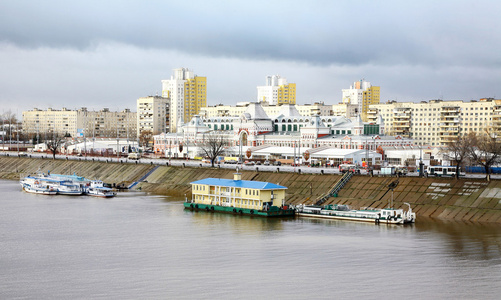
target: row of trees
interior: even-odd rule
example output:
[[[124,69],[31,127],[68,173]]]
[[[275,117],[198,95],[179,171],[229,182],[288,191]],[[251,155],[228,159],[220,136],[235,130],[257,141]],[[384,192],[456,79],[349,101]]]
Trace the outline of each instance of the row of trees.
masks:
[[[460,166],[469,165],[479,165],[484,167],[488,182],[490,181],[491,169],[492,166],[500,162],[501,156],[501,140],[494,131],[487,130],[479,134],[471,133],[465,136],[459,136],[441,151],[443,155],[449,158],[450,161],[456,165],[456,178],[458,178]]]
[[[0,115],[0,124],[2,127],[1,131],[5,132],[2,136],[3,141],[4,140],[15,140],[19,139],[21,140],[24,138],[20,135],[21,133],[20,129],[20,124],[15,114],[13,113],[10,110]]]

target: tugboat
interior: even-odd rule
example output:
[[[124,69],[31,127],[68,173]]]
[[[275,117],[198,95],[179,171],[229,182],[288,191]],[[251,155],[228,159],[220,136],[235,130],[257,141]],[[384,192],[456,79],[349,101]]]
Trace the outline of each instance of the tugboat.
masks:
[[[87,187],[86,192],[87,195],[98,197],[109,198],[116,196],[116,194],[111,188],[105,187],[103,182],[99,180],[96,180],[91,182],[89,187]]]
[[[286,187],[267,182],[241,180],[241,174],[236,172],[233,179],[207,178],[202,180],[191,182],[192,188],[192,200],[186,199],[184,205],[185,209],[200,211],[228,213],[233,214],[266,217],[293,217],[296,211],[291,207],[284,204],[285,194]]]

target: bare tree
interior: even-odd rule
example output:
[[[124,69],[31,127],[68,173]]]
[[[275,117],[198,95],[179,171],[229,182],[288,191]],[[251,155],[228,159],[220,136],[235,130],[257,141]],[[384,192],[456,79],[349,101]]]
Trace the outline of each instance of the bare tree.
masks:
[[[47,149],[51,151],[53,155],[53,159],[55,159],[55,156],[59,148],[64,144],[66,140],[63,136],[58,134],[59,133],[53,133],[51,134],[47,134],[47,138],[48,137],[45,141],[45,143],[47,147]]]
[[[226,137],[222,133],[215,131],[211,131],[204,134],[202,142],[198,144],[198,145],[202,152],[204,156],[211,160],[212,167],[214,167],[217,157],[223,155],[226,149],[226,145],[228,145],[228,141]]]
[[[483,133],[478,135],[473,133],[468,136],[470,143],[474,146],[470,147],[469,155],[472,161],[484,167],[486,174],[486,179],[490,182],[491,166],[498,162],[501,157],[501,143],[497,137],[492,131],[487,130]]]
[[[145,130],[147,131],[143,131],[140,133],[139,140],[142,146],[144,146],[148,147],[151,141],[152,143],[153,139],[153,135],[151,131],[149,130]]]
[[[450,161],[455,163],[456,167],[456,172],[455,176],[458,180],[460,173],[460,167],[469,157],[472,150],[472,138],[469,136],[457,136],[457,138],[446,146],[441,151],[443,155],[448,157]]]
[[[13,125],[16,125],[17,128],[18,122],[16,115],[9,110],[1,115],[1,120],[3,127],[4,131],[5,129],[5,125],[8,125],[8,138],[11,139],[13,138],[12,131]]]

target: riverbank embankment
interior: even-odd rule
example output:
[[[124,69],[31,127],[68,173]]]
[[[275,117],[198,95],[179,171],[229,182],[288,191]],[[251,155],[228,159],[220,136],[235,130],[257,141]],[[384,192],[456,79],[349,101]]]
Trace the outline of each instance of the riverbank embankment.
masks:
[[[404,202],[409,203],[418,216],[455,220],[481,222],[494,222],[501,223],[501,180],[495,180],[488,182],[484,179],[425,178],[405,177],[398,178],[398,185],[390,192],[387,185],[397,180],[397,177],[386,177],[354,176],[339,192],[337,197],[330,197],[324,204],[334,203],[347,204],[355,208],[364,207],[382,208],[387,206],[393,196],[393,207],[406,207]],[[209,177],[232,179],[234,170],[211,168],[198,168],[163,166],[157,166],[148,164],[112,163],[85,161],[75,161],[10,157],[0,157],[0,178],[5,179],[17,180],[23,175],[39,171],[66,174],[77,174],[84,177],[100,179],[107,183],[128,185],[139,180],[149,174],[133,188],[152,193],[174,196],[191,196],[190,182]],[[287,187],[287,204],[314,203],[318,197],[328,192],[341,176],[337,175],[319,175],[277,172],[242,171],[242,179],[246,180],[265,181],[279,184]]]

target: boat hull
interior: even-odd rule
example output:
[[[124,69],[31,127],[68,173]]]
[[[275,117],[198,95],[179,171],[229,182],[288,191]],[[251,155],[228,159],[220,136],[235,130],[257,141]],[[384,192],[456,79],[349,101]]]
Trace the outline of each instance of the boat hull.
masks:
[[[198,211],[215,212],[232,214],[237,215],[244,215],[264,217],[295,217],[295,209],[283,209],[264,211],[260,210],[243,208],[233,207],[220,206],[216,205],[211,205],[196,203],[185,202],[184,205],[185,209],[188,209],[194,211]]]
[[[114,194],[103,195],[97,194],[87,194],[90,196],[94,197],[107,198],[111,198],[117,196]]]
[[[83,195],[83,192],[81,191],[73,191],[75,192],[67,191],[58,191],[57,193],[60,195],[66,195],[75,196],[79,196]]]
[[[51,190],[35,188],[28,187],[24,186],[23,189],[26,192],[35,194],[50,195],[57,195],[57,191],[55,190]]]
[[[297,212],[298,217],[307,217],[312,218],[327,219],[346,220],[350,221],[367,222],[378,224],[406,224],[405,220],[399,219],[396,220],[392,219],[379,219],[373,218],[353,217],[343,216],[331,215],[313,214],[309,213],[305,213]]]

